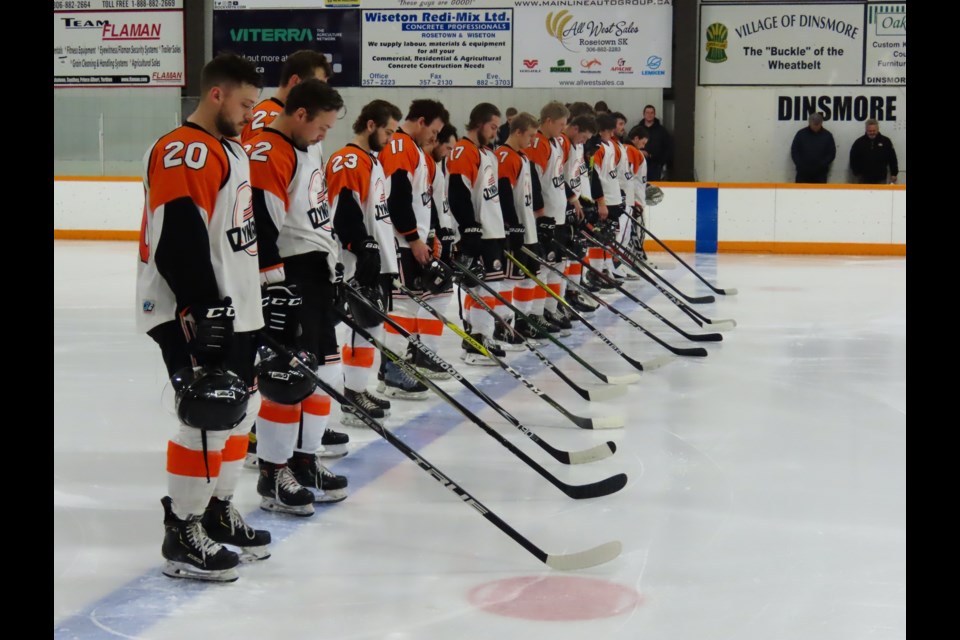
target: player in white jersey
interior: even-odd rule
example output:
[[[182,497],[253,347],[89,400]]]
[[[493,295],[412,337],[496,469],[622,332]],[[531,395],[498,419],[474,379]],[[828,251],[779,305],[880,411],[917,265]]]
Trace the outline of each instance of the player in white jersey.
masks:
[[[420,99],[412,101],[405,119],[379,155],[387,179],[388,205],[398,248],[399,279],[404,287],[425,298],[431,297],[426,284],[431,278],[427,270],[432,261],[432,253],[427,243],[432,227],[431,191],[432,185],[428,161],[422,146],[434,143],[441,129],[449,119],[449,114],[440,101]],[[418,336],[424,332],[436,332],[439,321],[399,289],[394,289],[391,296],[390,318],[411,334]],[[389,397],[404,399],[426,399],[428,388],[393,362],[384,362],[381,367],[379,391]],[[385,325],[387,346],[396,353],[405,352],[408,342],[391,325]],[[410,358],[419,362],[428,360],[414,357],[421,352],[411,347]]]
[[[319,361],[318,374],[326,382],[338,388],[342,377],[334,311],[337,288],[339,248],[332,232],[324,171],[307,148],[321,141],[335,122],[344,102],[338,93],[320,80],[308,79],[291,89],[282,113],[245,145],[250,159],[254,214],[259,238],[260,281],[264,288],[264,310],[268,321],[266,329],[289,348],[306,352]],[[317,460],[331,409],[331,397],[321,390],[300,384],[294,373],[283,370],[276,362],[279,375],[260,378],[263,399],[258,417],[257,451],[259,474],[257,489],[264,510],[306,516],[314,514],[313,502],[339,501],[346,497],[346,479],[328,472]],[[273,326],[278,318],[283,329]]]
[[[612,226],[612,221],[618,220],[622,212],[623,202],[619,178],[619,167],[622,155],[620,146],[614,142],[613,138],[616,127],[616,119],[610,114],[602,114],[596,118],[599,137],[599,144],[590,156],[591,170],[590,174],[591,198],[596,203],[597,213],[597,220],[593,222],[602,226]],[[600,253],[589,253],[588,258],[592,266],[599,269],[608,257],[605,252]],[[612,285],[600,284],[601,290],[608,292],[614,290]]]
[[[231,502],[246,449],[247,435],[260,403],[255,381],[256,333],[263,325],[258,278],[257,239],[252,210],[248,160],[236,138],[249,119],[262,82],[253,64],[237,55],[220,55],[205,66],[201,75],[201,99],[185,124],[158,139],[145,154],[144,188],[145,200],[140,238],[137,283],[138,327],[158,343],[177,398],[178,432],[168,443],[166,460],[168,496],[163,498],[165,535],[162,547],[166,576],[218,581],[236,581],[239,556],[221,544],[238,545],[245,555],[259,559],[268,557],[269,533],[248,527]]]
[[[645,231],[632,221],[637,218],[645,229],[647,227],[646,206],[646,193],[648,169],[648,162],[642,152],[649,138],[649,130],[641,124],[632,128],[628,136],[630,144],[627,148],[633,174],[633,194],[631,215],[625,229],[621,229],[621,242],[629,245],[642,261],[648,259],[643,246],[645,238]],[[627,279],[640,279],[631,271],[626,271]]]
[[[510,133],[503,145],[497,148],[500,200],[507,231],[508,246],[512,254],[523,262],[535,274],[539,272],[539,263],[520,250],[525,246],[536,252],[540,252],[537,235],[534,210],[543,207],[542,198],[539,192],[539,182],[533,179],[530,161],[525,154],[536,134],[537,120],[533,115],[523,112],[514,117],[510,125]],[[529,316],[534,313],[534,302],[547,294],[541,289],[512,262],[508,261],[506,265],[506,280],[510,287],[504,289],[501,293],[507,301],[512,301],[518,310]],[[493,336],[508,349],[523,350],[521,338],[509,334],[499,327]],[[537,331],[521,318],[516,318],[515,328],[522,338],[533,339],[537,338]]]
[[[480,103],[473,108],[470,114],[466,135],[456,143],[447,162],[448,175],[447,194],[452,214],[458,225],[460,257],[494,289],[499,291],[504,275],[503,241],[505,236],[504,223],[499,201],[497,163],[495,155],[488,145],[494,141],[500,121],[500,111],[494,104]],[[463,300],[471,335],[498,356],[506,355],[493,339],[494,323],[492,318],[468,296]],[[496,364],[463,340],[461,358],[469,364],[484,365]],[[478,286],[471,288],[494,308],[500,303]]]
[[[396,245],[387,203],[386,179],[380,162],[375,155],[381,151],[396,130],[402,114],[396,106],[383,100],[374,100],[363,107],[353,125],[354,136],[351,142],[331,156],[326,167],[328,191],[335,233],[343,249],[344,277],[361,287],[366,297],[376,299],[387,309],[393,276],[398,273]],[[345,396],[375,418],[382,419],[390,407],[389,403],[370,394],[366,388],[375,362],[376,350],[372,344],[348,329],[346,343],[342,347]],[[352,405],[342,405],[341,423],[356,426],[364,425],[356,416]],[[383,339],[382,322],[365,327],[378,341]]]
[[[592,115],[579,115],[571,119],[561,139],[567,141],[568,159],[565,168],[565,177],[574,202],[567,207],[566,219],[571,231],[569,248],[579,255],[582,251],[582,240],[578,235],[577,227],[584,216],[583,204],[588,204],[589,200],[583,198],[584,189],[589,190],[588,164],[584,154],[584,144],[596,131],[596,121]],[[581,284],[570,286],[568,282],[565,298],[578,312],[589,313],[595,311],[598,307],[589,297],[582,295]],[[570,260],[564,273],[574,281],[581,281],[583,274],[582,266],[578,261]],[[584,105],[592,111],[586,103],[579,103]],[[572,110],[578,103],[574,103]]]
[[[536,211],[539,242],[544,252],[545,261],[555,265],[561,272],[565,267],[564,257],[554,246],[554,241],[566,246],[569,241],[569,228],[566,224],[566,212],[568,203],[579,203],[569,190],[564,173],[566,160],[561,134],[566,126],[569,110],[561,103],[555,101],[547,104],[541,109],[539,130],[526,154],[534,168],[534,179],[539,181],[544,207]],[[564,313],[558,311],[556,299],[551,296],[544,300],[543,324],[547,329],[560,330],[561,335],[569,335],[571,323]],[[555,293],[562,296],[564,292],[564,281],[558,274],[551,271],[542,278]]]

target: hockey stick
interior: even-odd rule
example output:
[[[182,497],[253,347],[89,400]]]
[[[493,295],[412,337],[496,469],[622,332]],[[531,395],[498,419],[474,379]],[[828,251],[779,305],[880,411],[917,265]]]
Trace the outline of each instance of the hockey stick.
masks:
[[[584,289],[585,293],[616,315],[666,349],[675,354],[681,356],[705,357],[709,354],[704,347],[676,347],[665,342],[617,309],[611,304],[596,294]],[[546,262],[524,246],[522,250],[533,257],[544,266],[572,284],[572,280],[562,272]],[[509,258],[519,265],[520,261],[507,252]]]
[[[500,302],[512,310],[517,316],[524,319],[540,333],[540,337],[545,337],[565,351],[576,361],[598,378],[609,384],[630,384],[640,380],[640,375],[634,373],[611,376],[602,373],[547,331],[542,329],[525,314],[518,309],[510,302],[505,299],[495,290],[461,264],[453,260],[451,264],[469,280],[487,291]]]
[[[653,269],[639,261],[639,264],[648,269],[658,279],[688,302],[692,304],[697,304],[712,303],[716,301],[715,297],[711,295],[696,297],[692,297],[685,294]],[[610,253],[617,253],[610,249],[614,246],[622,252],[627,252],[626,248],[616,240],[612,239],[609,243],[611,247],[608,247],[606,243],[594,236],[594,239]],[[592,232],[594,229],[594,225],[585,225]]]
[[[626,393],[626,386],[609,385],[604,387],[595,387],[591,389],[585,389],[581,387],[568,377],[562,371],[527,340],[523,338],[523,345],[567,384],[584,399],[588,401],[605,401]],[[480,306],[484,309],[507,330],[516,334],[516,330],[489,306],[479,294],[464,286],[463,290]]]
[[[651,278],[641,269],[623,252],[618,249],[616,245],[607,246],[585,230],[581,230],[581,235],[594,244],[611,252],[643,279],[654,287],[701,327],[705,324],[709,324],[711,329],[722,331],[730,329],[736,326],[735,320],[731,319],[714,320],[706,317],[676,297]]]
[[[563,298],[538,278],[519,260],[509,252],[504,252],[506,257],[513,262],[534,282],[560,303],[566,306],[570,313],[575,317],[597,337],[632,366],[641,371],[657,368],[673,360],[672,356],[663,356],[656,358],[645,364],[627,355],[613,342],[591,324]]]
[[[313,370],[294,355],[280,343],[266,332],[260,332],[261,338],[275,351],[289,360],[290,366],[299,370],[307,375],[326,393],[342,404],[353,406],[359,419],[370,428],[476,511],[495,526],[543,563],[554,569],[563,571],[587,568],[605,563],[617,557],[623,548],[619,541],[612,541],[581,552],[570,554],[548,554],[542,550],[504,521],[464,489],[454,482],[415,451],[387,430],[364,410],[324,381]]]
[[[619,491],[626,483],[627,477],[623,473],[589,485],[567,485],[555,477],[516,447],[440,387],[380,341],[372,337],[370,333],[355,323],[352,319],[344,318],[344,322],[379,349],[384,355],[415,378],[421,381],[472,422],[481,428],[567,495],[576,499],[598,497]],[[544,442],[502,407],[477,388],[415,336],[410,335],[400,325],[371,305],[372,309],[402,335],[407,338],[408,342],[437,364],[492,408],[500,415],[560,462],[567,464],[579,464],[606,458],[615,453],[616,445],[611,441],[584,451],[568,452],[556,449]],[[348,286],[347,291],[363,303],[368,304],[365,298]]]
[[[700,334],[690,334],[674,324],[627,290],[613,278],[608,277],[602,272],[591,265],[567,247],[556,243],[557,247],[570,258],[578,262],[599,278],[613,286],[625,296],[639,305],[665,324],[688,340],[701,342],[706,341],[722,341],[723,337],[720,333]],[[594,299],[606,305],[606,302],[601,300],[592,292],[584,291]],[[569,282],[573,281],[564,274],[561,274]],[[544,265],[549,266],[541,260]],[[555,268],[555,272],[560,273]],[[536,255],[536,259],[540,260]]]
[[[520,373],[487,349],[457,325],[451,322],[414,292],[402,285],[399,280],[394,279],[393,286],[434,316],[456,334],[466,341],[478,351],[495,362],[534,394],[538,396],[580,428],[585,429],[600,429],[623,428],[623,417],[610,416],[597,418],[587,418],[575,415],[537,387]],[[569,457],[566,463],[570,464]],[[612,441],[609,445],[613,446]]]
[[[735,288],[729,288],[725,289],[717,287],[709,282],[691,266],[681,258],[663,242],[648,229],[644,226],[638,218],[631,216],[634,223],[672,256],[712,290],[716,293],[723,295],[736,295],[739,291]]]

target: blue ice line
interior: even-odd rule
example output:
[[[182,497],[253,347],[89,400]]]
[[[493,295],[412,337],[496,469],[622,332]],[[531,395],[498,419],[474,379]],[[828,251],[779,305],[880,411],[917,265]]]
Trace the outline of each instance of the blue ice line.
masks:
[[[173,585],[172,580],[154,569],[127,582],[79,612],[54,625],[55,638],[64,640],[107,639],[138,636],[208,589],[230,586],[181,579]],[[408,458],[381,437],[353,451],[346,457],[327,467],[348,477],[350,493],[354,493],[377,479]],[[417,452],[468,420],[446,402],[441,402],[441,408],[433,404],[391,431]],[[312,518],[278,517],[258,509],[244,518],[252,526],[269,530],[272,538],[271,549],[275,552],[277,545],[305,525],[315,521],[341,502],[319,507]],[[486,375],[472,383],[493,399],[497,399],[516,389],[514,378],[504,375],[492,385],[480,387],[484,381],[502,371],[496,366]],[[458,392],[447,392],[474,413],[478,413],[487,405],[465,387]],[[594,336],[582,326],[565,344],[572,348],[580,346]],[[509,364],[526,375],[524,366],[540,362],[532,353],[526,352]],[[553,350],[544,354],[557,365],[570,357],[551,343],[547,343]],[[617,308],[626,313],[640,306],[619,294],[616,298]],[[600,329],[610,328],[619,318],[607,312],[593,325]],[[649,292],[639,297],[647,301],[658,293],[651,287]],[[423,415],[430,412],[430,424],[418,423]],[[558,357],[550,357],[553,351],[563,354]],[[688,274],[684,268],[679,276]]]

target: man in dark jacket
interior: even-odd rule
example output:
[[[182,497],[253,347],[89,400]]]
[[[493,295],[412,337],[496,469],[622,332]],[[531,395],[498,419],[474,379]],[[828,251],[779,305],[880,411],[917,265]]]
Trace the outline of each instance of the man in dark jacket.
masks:
[[[898,168],[898,163],[895,151],[889,138],[880,134],[878,120],[870,118],[865,123],[865,135],[857,139],[851,147],[850,158],[850,169],[861,184],[893,184],[897,182]]]
[[[791,155],[796,168],[796,183],[826,183],[830,166],[836,155],[836,145],[832,134],[823,127],[823,117],[821,113],[815,113],[810,116],[808,121],[809,125],[796,133],[791,148]]]
[[[649,138],[646,146],[642,151],[647,163],[647,178],[649,182],[657,181],[662,179],[664,167],[669,164],[672,158],[672,145],[669,133],[656,116],[656,111],[653,105],[644,106],[642,125],[648,130]]]
[[[505,144],[506,140],[509,136],[510,132],[510,125],[519,111],[514,107],[510,107],[506,109],[506,121],[499,127],[497,135],[497,140],[496,144],[499,146]]]

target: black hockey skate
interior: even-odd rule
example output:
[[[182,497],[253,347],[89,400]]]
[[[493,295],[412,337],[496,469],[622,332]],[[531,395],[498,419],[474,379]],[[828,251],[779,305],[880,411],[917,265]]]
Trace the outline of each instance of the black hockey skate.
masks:
[[[200,515],[191,516],[186,519],[179,519],[172,509],[172,499],[168,496],[161,499],[165,515],[164,520],[165,534],[162,546],[162,554],[166,561],[162,571],[164,575],[174,578],[185,578],[217,582],[232,582],[240,578],[236,568],[240,561],[238,554],[227,549],[209,537],[202,524]]]
[[[350,439],[348,435],[344,433],[335,431],[328,428],[324,432],[321,441],[323,449],[317,453],[321,458],[330,459],[335,459],[343,457],[347,455],[347,445]]]
[[[382,421],[385,416],[384,410],[373,400],[373,396],[369,396],[364,392],[358,392],[345,388],[344,395],[351,403],[354,403],[366,412],[369,416],[378,421]],[[357,416],[359,415],[353,404],[343,404],[341,407],[341,424],[348,426],[363,427],[367,425]]]
[[[212,497],[201,519],[201,523],[210,538],[219,544],[228,544],[240,548],[240,562],[249,562],[267,559],[271,555],[267,547],[271,541],[271,536],[268,531],[255,529],[247,525],[235,507],[230,499],[220,499],[216,497]]]
[[[296,451],[288,461],[288,466],[298,483],[313,493],[315,502],[321,503],[340,502],[347,497],[346,489],[348,485],[348,481],[346,477],[334,474],[323,466],[316,455]]]
[[[284,464],[275,464],[259,459],[259,478],[256,490],[261,497],[261,509],[267,511],[288,514],[303,517],[313,516],[314,512],[314,497],[312,492],[298,482],[289,468]]]

